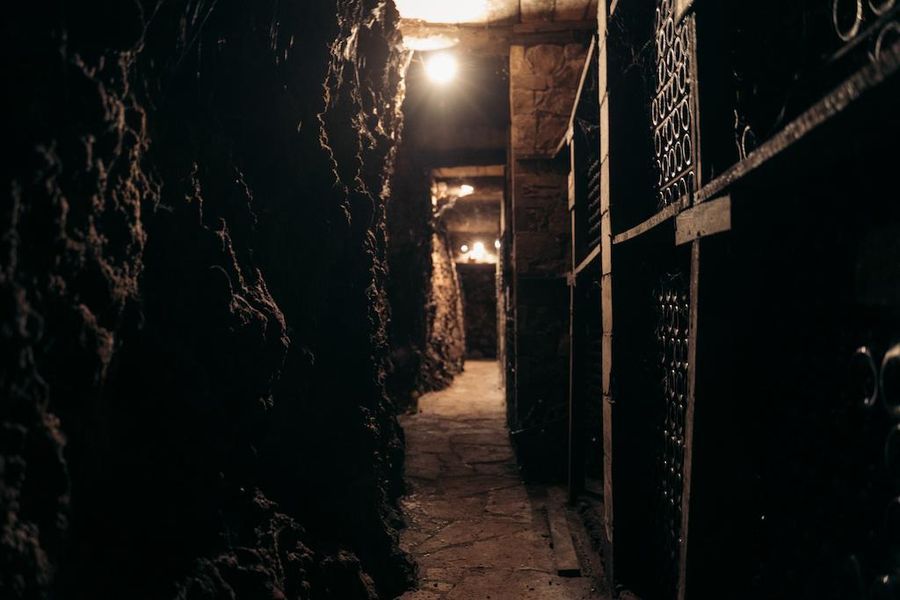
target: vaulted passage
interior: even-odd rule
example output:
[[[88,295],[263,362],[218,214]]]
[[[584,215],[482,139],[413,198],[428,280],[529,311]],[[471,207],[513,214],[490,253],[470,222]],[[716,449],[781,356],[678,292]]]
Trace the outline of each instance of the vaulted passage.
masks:
[[[0,182],[0,600],[900,600],[900,0],[82,0],[9,0],[0,25],[5,101]]]

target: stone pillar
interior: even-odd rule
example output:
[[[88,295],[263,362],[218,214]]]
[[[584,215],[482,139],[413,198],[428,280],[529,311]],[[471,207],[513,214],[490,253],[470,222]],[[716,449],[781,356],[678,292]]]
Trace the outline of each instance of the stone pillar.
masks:
[[[512,198],[504,219],[507,241],[512,247],[506,285],[510,286],[513,345],[506,350],[513,377],[507,383],[509,420],[518,452],[526,467],[541,473],[553,474],[565,466],[566,400],[568,365],[568,297],[566,271],[570,248],[567,202],[567,157],[557,157],[558,150],[567,130],[586,55],[586,48],[579,44],[541,44],[532,46],[512,46],[510,52],[510,187]]]
[[[510,50],[511,127],[512,131],[511,147],[513,158],[541,157],[546,158],[553,156],[568,126],[587,50],[580,44],[557,45],[553,44],[541,44],[532,46],[512,46]]]

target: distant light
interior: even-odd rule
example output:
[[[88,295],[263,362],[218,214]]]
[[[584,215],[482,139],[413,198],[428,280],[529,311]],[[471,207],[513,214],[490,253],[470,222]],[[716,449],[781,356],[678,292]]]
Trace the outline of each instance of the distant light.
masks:
[[[475,189],[473,186],[466,184],[460,186],[459,191],[459,197],[465,197],[470,195],[474,193]]]
[[[421,20],[431,23],[460,23],[481,21],[488,16],[488,6],[486,0],[397,0],[396,4],[401,17],[405,19]]]
[[[474,243],[471,254],[471,258],[477,261],[483,260],[486,256],[486,249],[484,243],[479,241]]]
[[[432,194],[431,199],[432,206],[437,206],[438,202],[438,198],[434,195],[433,196]]]
[[[460,247],[460,251],[464,254],[469,252],[469,246],[465,244],[464,244]]]
[[[458,64],[456,58],[451,54],[442,52],[430,56],[426,61],[425,67],[427,75],[431,81],[440,85],[446,85],[455,78],[458,70]]]
[[[501,243],[499,239],[496,239],[494,243],[494,247],[499,250],[501,247]]]

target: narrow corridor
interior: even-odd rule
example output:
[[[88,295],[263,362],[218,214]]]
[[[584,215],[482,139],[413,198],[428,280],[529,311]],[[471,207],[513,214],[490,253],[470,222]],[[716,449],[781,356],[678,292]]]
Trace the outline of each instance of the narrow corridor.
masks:
[[[401,418],[407,436],[407,476],[410,492],[403,502],[409,527],[402,533],[401,546],[413,555],[420,568],[420,589],[403,595],[403,600],[474,599],[551,599],[558,600],[599,598],[589,577],[559,577],[553,554],[545,510],[536,502],[532,502],[518,472],[505,425],[504,401],[496,361],[470,361],[449,389],[421,397],[418,414]]]

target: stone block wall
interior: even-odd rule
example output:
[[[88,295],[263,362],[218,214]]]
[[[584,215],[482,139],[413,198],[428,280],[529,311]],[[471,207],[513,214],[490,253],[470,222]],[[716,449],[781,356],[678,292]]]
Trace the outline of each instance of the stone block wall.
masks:
[[[513,437],[521,461],[533,477],[551,478],[563,475],[567,405],[568,357],[568,293],[566,275],[570,252],[569,221],[567,209],[567,174],[564,161],[543,159],[516,160],[513,175],[513,217],[514,247],[512,260],[515,285],[513,300],[515,336],[515,389],[508,395],[510,423],[513,431],[521,432]]]
[[[513,173],[514,216],[511,220],[515,235],[515,246],[514,265],[518,276],[537,277],[564,277],[567,270],[570,240],[570,227],[567,200],[568,175],[565,162],[544,159],[517,160]]]
[[[511,122],[510,168],[512,197],[504,217],[507,239],[513,240],[505,284],[510,290],[511,305],[512,343],[507,345],[506,355],[512,380],[507,382],[508,415],[517,451],[526,468],[539,477],[558,475],[562,456],[548,456],[544,448],[564,448],[568,367],[568,301],[566,274],[570,259],[570,225],[567,206],[568,157],[555,157],[556,152],[567,131],[586,56],[586,48],[580,44],[540,44],[529,46],[512,46],[510,56],[510,100]]]
[[[514,155],[520,157],[546,156],[554,152],[567,129],[575,96],[584,65],[586,50],[582,44],[541,44],[530,46],[515,45],[510,48],[510,99],[511,121],[511,149]]]

